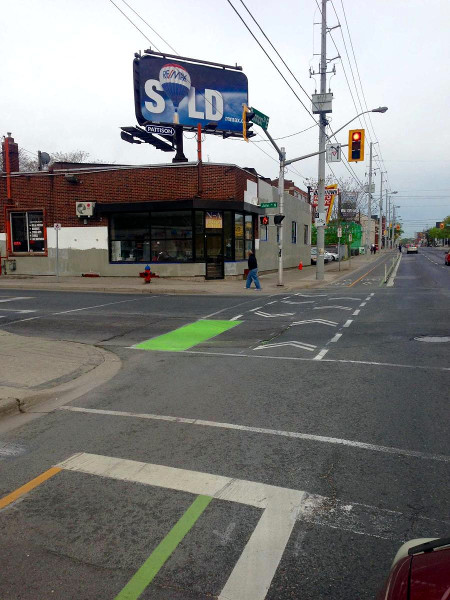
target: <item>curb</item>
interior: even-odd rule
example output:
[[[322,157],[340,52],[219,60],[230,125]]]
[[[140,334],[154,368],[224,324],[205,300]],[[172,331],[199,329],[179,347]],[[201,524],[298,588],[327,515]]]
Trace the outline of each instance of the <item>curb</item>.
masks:
[[[72,401],[85,394],[106,382],[116,375],[121,368],[122,362],[118,356],[104,349],[94,346],[98,352],[102,355],[103,361],[97,366],[82,375],[60,385],[53,387],[40,390],[36,394],[31,391],[21,392],[22,398],[15,398],[11,397],[0,399],[0,420],[4,417],[9,417],[15,419],[20,415],[20,420],[32,411],[30,410],[38,404],[45,404],[45,409],[39,412],[49,412],[62,405]],[[17,425],[21,425],[25,421],[21,420]]]

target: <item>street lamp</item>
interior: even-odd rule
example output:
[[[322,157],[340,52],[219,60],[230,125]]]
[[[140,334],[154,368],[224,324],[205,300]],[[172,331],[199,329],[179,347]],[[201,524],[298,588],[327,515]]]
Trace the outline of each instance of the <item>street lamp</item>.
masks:
[[[314,156],[319,155],[318,184],[317,188],[318,198],[318,204],[317,211],[323,215],[325,202],[325,163],[326,141],[335,135],[356,119],[365,114],[372,112],[384,113],[389,109],[386,107],[379,107],[374,109],[364,111],[358,114],[336,131],[327,136],[325,130],[327,123],[322,121],[325,113],[320,113],[321,118],[320,123],[320,132],[319,151],[291,159],[286,160],[286,153],[284,148],[279,148],[275,141],[267,130],[263,128],[265,133],[272,145],[278,153],[280,166],[278,186],[279,204],[279,214],[283,215],[284,177],[284,168],[295,162]],[[317,242],[318,254],[316,262],[316,280],[324,280],[324,226],[317,226]],[[278,286],[283,286],[283,224],[281,223],[279,227],[278,262]]]

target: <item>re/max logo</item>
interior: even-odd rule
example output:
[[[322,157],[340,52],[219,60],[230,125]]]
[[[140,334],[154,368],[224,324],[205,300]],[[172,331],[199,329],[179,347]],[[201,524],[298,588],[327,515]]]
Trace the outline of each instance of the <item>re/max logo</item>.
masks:
[[[163,71],[163,78],[166,79],[178,79],[182,81],[187,81],[187,79],[186,74],[185,74],[178,70],[171,69],[167,69]]]

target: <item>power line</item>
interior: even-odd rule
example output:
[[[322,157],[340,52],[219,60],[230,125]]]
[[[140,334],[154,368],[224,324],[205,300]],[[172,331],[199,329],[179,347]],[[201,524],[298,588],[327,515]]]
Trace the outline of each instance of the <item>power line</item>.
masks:
[[[268,37],[251,12],[245,4],[243,0],[239,0],[244,7],[265,38],[282,62],[291,75],[302,90],[305,93],[309,100],[311,100],[311,97],[306,91],[296,77],[277,50]]]
[[[344,6],[343,0],[341,0],[341,5],[345,21],[347,32],[349,39],[351,47],[356,69],[357,74],[361,89],[362,96],[364,100],[367,111],[367,102],[364,91],[360,74],[358,65],[355,54],[352,40]],[[371,118],[370,113],[368,116],[369,120],[375,140],[379,145],[379,149],[381,161],[384,165],[384,161],[380,145],[377,137],[375,131]],[[389,176],[387,172],[387,182],[390,188]]]
[[[135,14],[163,41],[175,54],[179,54],[162,36],[131,6],[125,1],[127,0],[122,0],[123,3]]]
[[[248,26],[244,18],[240,14],[231,2],[230,0],[227,0],[230,5],[241,21],[267,57],[280,75],[302,105],[317,126],[320,128],[320,123],[318,123],[292,87],[276,65],[265,49]],[[294,77],[295,81],[299,83],[289,68],[279,54],[264,32],[248,9],[245,7],[260,30],[280,57],[283,63],[289,71]],[[361,188],[363,185],[352,168],[346,162],[344,162],[345,167]],[[306,92],[303,87],[299,84],[302,90],[310,100],[310,97]],[[331,137],[337,138],[333,133]],[[245,5],[241,0],[242,4]]]
[[[320,125],[318,123],[300,98],[287,80],[265,49],[249,27],[246,22],[240,14],[230,0],[227,1],[246,28],[250,34],[254,39],[263,51],[266,56],[272,64],[284,81],[307,112],[310,117],[312,118],[316,125]]]
[[[140,32],[155,49],[159,52],[162,52],[158,48],[138,26],[129,18],[113,0],[109,0],[124,17]]]

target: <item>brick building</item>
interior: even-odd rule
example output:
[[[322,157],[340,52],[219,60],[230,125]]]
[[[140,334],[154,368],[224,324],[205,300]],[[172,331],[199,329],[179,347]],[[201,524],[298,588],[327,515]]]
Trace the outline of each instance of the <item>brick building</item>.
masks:
[[[19,171],[17,145],[9,134],[3,143],[3,164],[11,173],[2,173],[0,188],[0,235],[1,253],[10,268],[15,264],[17,274],[54,274],[56,269],[56,223],[61,225],[58,235],[58,262],[60,275],[73,275],[92,272],[102,275],[136,275],[148,263],[160,276],[204,276],[211,279],[243,274],[247,251],[251,249],[265,261],[260,270],[276,269],[276,227],[260,227],[259,218],[266,211],[259,207],[259,198],[276,200],[277,190],[257,175],[253,169],[244,169],[232,164],[190,163],[140,166],[56,163],[47,171],[24,173]],[[286,236],[285,266],[296,266],[300,260],[309,264],[310,208],[303,200],[286,194],[286,223],[292,229],[291,236]]]

